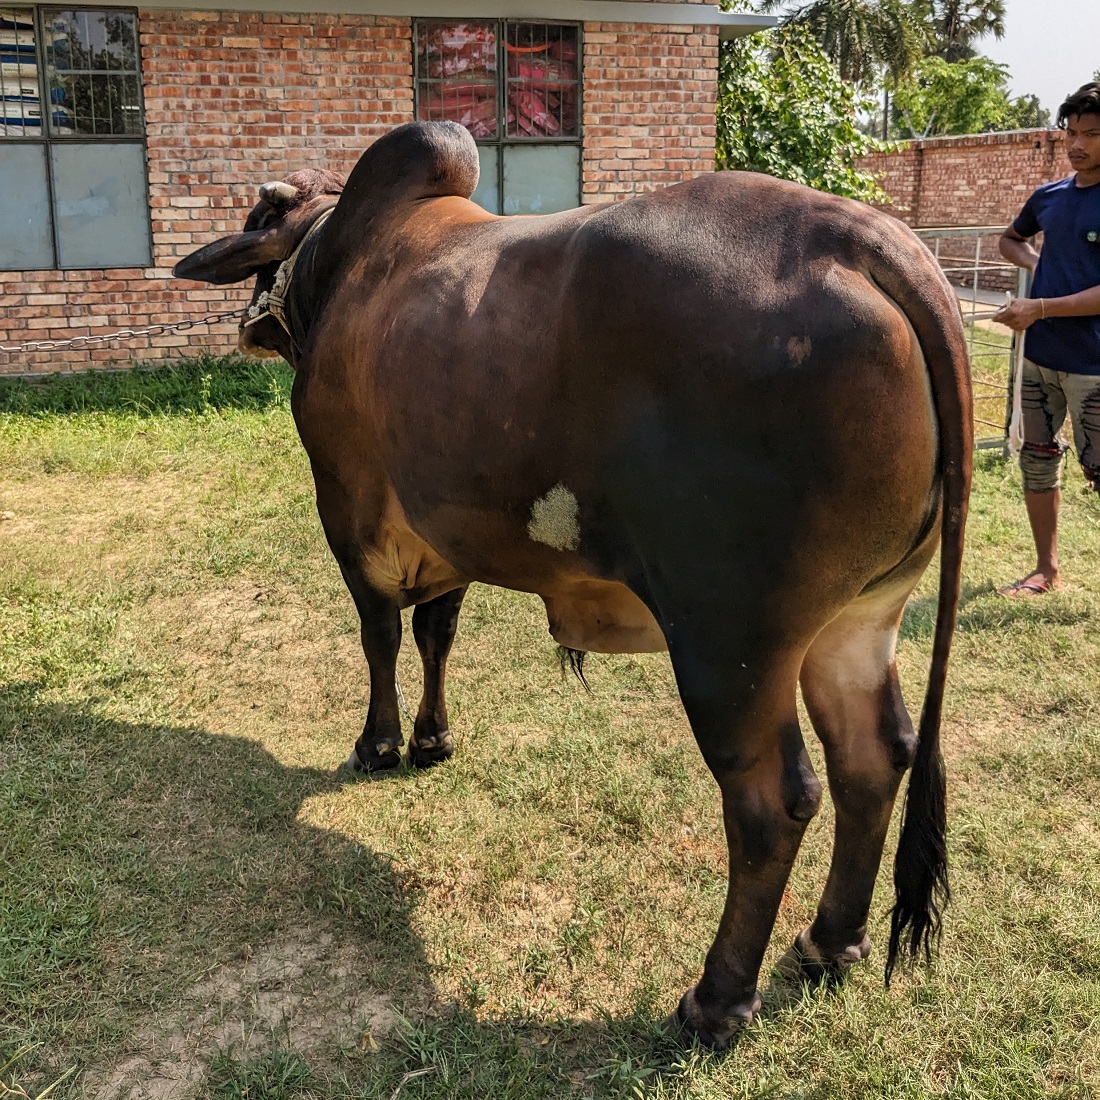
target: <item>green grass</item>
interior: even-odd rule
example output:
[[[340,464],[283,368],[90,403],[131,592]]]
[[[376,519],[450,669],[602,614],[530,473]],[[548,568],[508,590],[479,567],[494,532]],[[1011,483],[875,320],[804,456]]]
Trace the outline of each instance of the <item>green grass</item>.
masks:
[[[828,866],[829,808],[808,829],[761,979],[766,1009],[735,1052],[723,1057],[669,1043],[656,1026],[697,974],[723,902],[725,861],[716,790],[691,740],[664,655],[591,658],[591,696],[561,674],[537,599],[475,585],[465,606],[451,666],[449,700],[458,753],[444,768],[355,782],[340,769],[364,717],[368,691],[355,614],[318,528],[309,473],[288,412],[286,367],[210,360],[159,372],[0,385],[0,514],[0,646],[0,1066],[3,1085],[33,1096],[71,1069],[52,1096],[126,1096],[129,1081],[153,1095],[371,1100],[457,1098],[965,1098],[1094,1097],[1100,1089],[1100,717],[1097,710],[1100,504],[1069,469],[1063,519],[1064,594],[1035,601],[1003,602],[992,589],[1029,569],[1032,554],[1016,471],[990,452],[979,456],[962,605],[944,731],[949,766],[953,900],[937,965],[881,986],[889,884],[884,870],[872,916],[876,955],[841,990],[793,994],[766,970],[813,911]],[[934,612],[934,577],[920,586],[905,620],[898,663],[912,709],[924,690]],[[406,645],[400,671],[407,695],[416,696],[419,663]]]
[[[1012,335],[1005,327],[989,323],[966,325],[970,345],[975,404],[976,438],[991,442],[1003,436],[1006,413],[1006,403],[1012,351]]]

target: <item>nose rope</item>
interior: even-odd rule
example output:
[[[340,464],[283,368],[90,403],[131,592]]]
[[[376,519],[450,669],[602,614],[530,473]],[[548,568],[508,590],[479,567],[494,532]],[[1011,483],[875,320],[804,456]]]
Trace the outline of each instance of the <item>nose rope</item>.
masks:
[[[286,315],[286,300],[292,275],[299,255],[308,240],[317,232],[332,213],[331,209],[324,212],[313,224],[290,256],[279,265],[271,291],[263,291],[246,309],[246,319],[240,327],[245,329],[254,325],[267,316],[273,316],[287,334],[293,339]]]

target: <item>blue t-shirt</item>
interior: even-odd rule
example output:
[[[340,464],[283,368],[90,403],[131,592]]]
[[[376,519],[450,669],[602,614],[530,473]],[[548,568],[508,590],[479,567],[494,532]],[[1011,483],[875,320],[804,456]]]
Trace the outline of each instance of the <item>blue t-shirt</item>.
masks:
[[[1100,184],[1082,188],[1076,186],[1074,176],[1042,186],[1032,194],[1013,224],[1013,228],[1021,237],[1030,238],[1042,230],[1044,239],[1031,293],[1032,299],[1067,296],[1100,285]],[[1028,327],[1024,352],[1029,360],[1048,369],[1077,374],[1100,375],[1100,315],[1041,320]]]

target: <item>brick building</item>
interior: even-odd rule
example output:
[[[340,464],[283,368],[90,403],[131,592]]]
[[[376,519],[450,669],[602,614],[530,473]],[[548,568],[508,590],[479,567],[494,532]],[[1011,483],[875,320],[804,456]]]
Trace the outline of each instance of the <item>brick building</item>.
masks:
[[[303,167],[322,166],[346,175],[372,139],[413,118],[452,118],[466,125],[478,140],[483,178],[474,199],[500,213],[546,212],[625,196],[712,170],[718,41],[773,25],[772,18],[721,13],[703,0],[322,0],[305,14],[290,0],[239,0],[231,9],[214,0],[178,7],[178,0],[153,0],[137,9],[120,6],[60,7],[19,4],[0,8],[0,90],[5,112],[0,131],[0,181],[7,201],[0,229],[0,344],[90,335],[192,319],[244,305],[249,288],[195,286],[170,279],[171,266],[195,247],[239,229],[260,183]],[[236,321],[79,349],[0,353],[0,373],[46,372],[205,350],[221,353],[235,346]]]

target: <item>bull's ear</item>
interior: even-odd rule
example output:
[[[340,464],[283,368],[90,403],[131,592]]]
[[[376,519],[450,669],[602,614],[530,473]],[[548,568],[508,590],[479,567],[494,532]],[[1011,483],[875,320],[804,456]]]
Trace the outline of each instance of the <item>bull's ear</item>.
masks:
[[[177,263],[172,271],[175,277],[221,285],[244,281],[271,262],[279,262],[288,258],[317,219],[337,203],[339,197],[325,195],[290,210],[265,229],[247,231],[212,243],[194,252]]]
[[[204,246],[178,262],[173,269],[172,276],[220,285],[244,281],[269,263],[285,259],[289,252],[283,255],[285,245],[277,225],[266,229],[247,232],[228,237]]]

